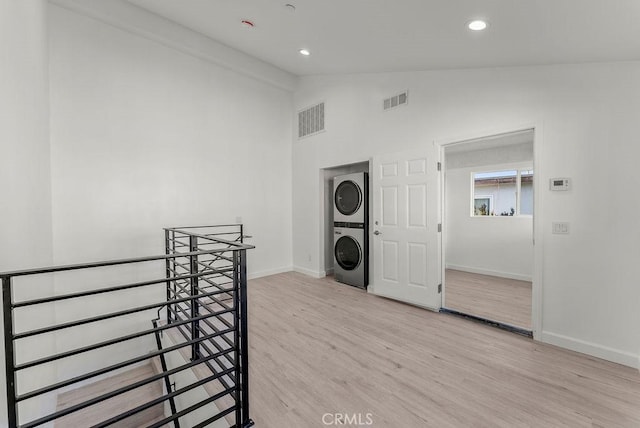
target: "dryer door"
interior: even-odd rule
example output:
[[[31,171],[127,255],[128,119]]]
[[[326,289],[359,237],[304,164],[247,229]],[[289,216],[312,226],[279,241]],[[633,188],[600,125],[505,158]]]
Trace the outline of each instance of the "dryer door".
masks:
[[[334,250],[335,252],[335,258],[340,267],[348,271],[356,269],[362,261],[362,249],[358,242],[352,236],[343,236],[336,241]]]
[[[349,181],[344,181],[339,184],[335,191],[335,206],[342,215],[352,215],[361,207],[363,196],[360,187],[352,181],[348,180]]]

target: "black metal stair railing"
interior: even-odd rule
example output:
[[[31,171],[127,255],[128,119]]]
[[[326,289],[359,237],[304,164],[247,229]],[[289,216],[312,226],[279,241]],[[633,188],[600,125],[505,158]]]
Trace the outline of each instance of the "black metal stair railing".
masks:
[[[2,285],[8,426],[29,428],[60,421],[79,411],[88,411],[103,402],[154,382],[164,382],[165,390],[162,395],[101,421],[91,421],[93,427],[105,427],[124,420],[168,401],[172,413],[148,426],[155,428],[170,424],[179,428],[181,419],[197,415],[202,418],[202,409],[206,410],[204,419],[191,425],[202,428],[224,417],[232,427],[248,427],[254,425],[249,416],[246,250],[254,247],[243,243],[243,225],[165,228],[165,255],[98,262],[0,273]],[[163,277],[56,294],[52,293],[19,299],[14,298],[18,279],[22,288],[34,277],[64,275],[83,272],[82,280],[87,278],[86,273],[98,270],[95,277],[104,278],[106,269],[129,265],[136,267],[151,264],[147,271],[163,260],[165,269]],[[61,409],[23,421],[20,404],[54,393],[62,393],[70,389],[148,362],[155,357],[161,358],[161,372],[116,388]],[[132,306],[127,299],[115,299],[123,308],[54,324],[26,328],[20,325],[25,318],[21,311],[46,305],[56,305],[72,302],[80,304],[86,299],[110,296],[133,290],[144,290],[156,287],[164,287],[144,296],[158,296]],[[19,361],[17,346],[29,346],[28,340],[71,332],[90,338],[97,329],[106,329],[105,323],[115,320],[124,321],[128,316],[161,313],[166,312],[166,322],[154,318],[152,328],[138,328],[125,334],[113,335],[79,346],[56,350],[25,361]],[[21,376],[32,369],[79,357],[91,358],[92,352],[97,350],[112,357],[104,366],[91,368],[26,391],[20,383]],[[127,343],[139,345],[140,340],[153,335],[156,340],[155,350],[142,349],[134,356],[120,361],[114,347]],[[177,406],[175,401],[187,392],[213,384],[216,392],[201,400]],[[179,388],[173,388],[171,378],[198,367],[206,368],[200,378],[190,383],[180,382]],[[185,350],[190,350],[188,362],[172,367],[167,366],[165,356]],[[159,335],[173,330],[183,339],[169,346],[162,347]]]
[[[172,385],[175,385],[175,383],[172,384],[170,377],[167,373],[169,371],[167,366],[165,354],[160,352],[159,356],[161,368],[162,372],[165,374],[164,378],[165,390],[167,394],[172,393]],[[161,334],[160,330],[155,332],[156,346],[159,352],[163,350],[161,338]],[[174,397],[170,397],[169,400],[171,414],[174,415],[177,413],[177,409]],[[158,321],[160,320],[160,316],[152,321],[153,328],[156,329],[158,328]],[[180,428],[179,418],[173,421],[174,428]],[[161,310],[159,308],[159,313]]]
[[[189,318],[197,320],[189,324],[181,324],[176,328],[184,338],[197,337],[202,334],[217,334],[216,339],[205,343],[197,342],[192,345],[191,359],[196,360],[204,357],[213,356],[204,363],[212,373],[219,373],[233,368],[235,369],[218,379],[222,388],[229,389],[234,385],[239,384],[241,388],[232,392],[233,400],[243,404],[235,409],[235,420],[246,419],[249,404],[247,344],[246,335],[237,328],[232,337],[223,333],[238,323],[242,326],[242,319],[246,317],[246,287],[233,291],[228,285],[238,282],[246,282],[246,253],[222,251],[214,254],[193,256],[187,254],[214,248],[226,250],[244,242],[243,225],[222,225],[214,231],[208,228],[194,227],[171,228],[165,229],[165,245],[167,254],[176,256],[166,262],[168,300],[177,302],[167,306],[169,324],[179,323]],[[195,290],[208,291],[212,290],[220,292],[192,305],[186,305],[180,300]],[[217,272],[215,276],[184,278],[186,274],[198,272],[198,269],[212,269]],[[198,316],[204,313],[210,315],[217,311],[224,311],[230,307],[239,308],[234,314],[228,313],[200,320]],[[235,345],[240,347],[240,352],[234,355],[223,352]]]

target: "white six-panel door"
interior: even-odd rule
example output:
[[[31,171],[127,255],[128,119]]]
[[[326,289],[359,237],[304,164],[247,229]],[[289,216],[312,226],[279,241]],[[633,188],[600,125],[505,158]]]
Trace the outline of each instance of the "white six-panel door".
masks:
[[[370,289],[372,293],[436,310],[441,307],[441,295],[438,288],[441,276],[440,235],[438,231],[440,197],[439,192],[438,152],[435,146],[430,145],[422,150],[396,153],[374,157],[372,172],[372,193],[373,211],[371,220],[373,230],[372,241],[374,276]]]

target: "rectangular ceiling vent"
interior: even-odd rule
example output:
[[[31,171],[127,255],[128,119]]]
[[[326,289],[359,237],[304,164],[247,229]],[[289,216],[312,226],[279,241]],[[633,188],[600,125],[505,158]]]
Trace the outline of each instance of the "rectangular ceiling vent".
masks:
[[[401,93],[393,96],[384,100],[383,105],[383,110],[388,110],[400,106],[408,104],[408,90]]]
[[[324,102],[323,102],[298,112],[298,138],[302,138],[325,130],[324,107]]]

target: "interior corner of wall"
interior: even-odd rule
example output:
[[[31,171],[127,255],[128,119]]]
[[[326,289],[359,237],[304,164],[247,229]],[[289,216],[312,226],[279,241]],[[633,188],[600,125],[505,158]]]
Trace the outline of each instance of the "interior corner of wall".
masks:
[[[250,280],[264,277],[292,271],[293,267],[290,265],[282,267],[252,272],[248,273],[248,279]]]
[[[299,266],[294,266],[293,269],[296,272],[301,273],[305,275],[310,276],[314,278],[321,278],[325,276],[325,272],[323,271],[317,271]]]
[[[548,331],[542,331],[540,340],[543,342],[581,353],[589,355],[619,364],[638,369],[640,369],[640,355],[628,352],[600,344]]]

